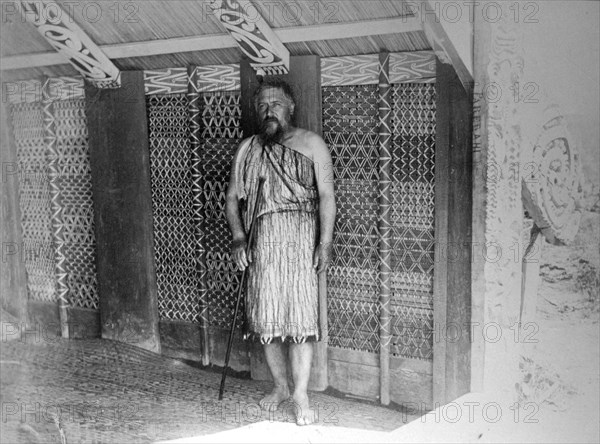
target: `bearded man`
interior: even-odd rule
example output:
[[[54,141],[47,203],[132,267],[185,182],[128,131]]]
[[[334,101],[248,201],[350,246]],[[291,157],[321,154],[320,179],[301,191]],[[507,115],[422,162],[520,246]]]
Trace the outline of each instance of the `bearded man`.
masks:
[[[245,337],[260,341],[263,345],[266,360],[274,381],[274,389],[259,402],[263,409],[276,409],[279,404],[290,397],[287,375],[286,346],[288,351],[294,385],[292,396],[298,426],[314,422],[314,413],[310,410],[307,390],[313,353],[313,342],[320,341],[318,285],[318,274],[325,272],[330,261],[336,208],[333,183],[333,167],[329,150],[321,137],[310,131],[294,127],[291,120],[296,106],[291,86],[280,80],[265,80],[258,88],[253,99],[260,123],[260,133],[243,140],[234,157],[227,194],[226,213],[233,239],[231,256],[240,269],[248,268],[246,299],[247,330]],[[247,235],[255,205],[258,205],[255,236],[250,254],[246,256]],[[264,179],[261,195],[257,195],[259,177]]]

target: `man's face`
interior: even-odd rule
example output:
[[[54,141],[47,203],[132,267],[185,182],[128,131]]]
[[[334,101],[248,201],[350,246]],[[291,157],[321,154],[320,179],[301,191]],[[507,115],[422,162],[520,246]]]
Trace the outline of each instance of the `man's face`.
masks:
[[[275,142],[280,142],[291,123],[291,114],[293,113],[294,105],[279,88],[267,88],[261,92],[257,100],[256,104],[260,125],[260,134],[266,143]]]

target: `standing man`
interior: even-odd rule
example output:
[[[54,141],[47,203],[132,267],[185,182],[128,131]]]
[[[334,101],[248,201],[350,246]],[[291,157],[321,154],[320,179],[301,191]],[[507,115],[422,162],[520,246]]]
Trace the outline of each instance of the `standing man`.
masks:
[[[292,89],[287,83],[279,80],[265,80],[258,88],[253,99],[260,123],[259,133],[242,141],[234,157],[227,194],[226,213],[233,238],[232,258],[241,270],[248,268],[246,303],[248,330],[245,336],[263,343],[266,360],[274,381],[274,389],[259,402],[263,409],[275,409],[290,396],[287,378],[287,363],[285,347],[288,347],[294,386],[292,397],[296,411],[297,425],[306,425],[314,421],[307,394],[313,351],[313,342],[320,341],[318,285],[318,274],[325,272],[331,259],[333,230],[336,211],[333,182],[333,167],[329,150],[321,137],[315,133],[292,126],[295,102]],[[245,251],[254,205],[258,205],[255,238],[248,257]],[[261,195],[257,195],[259,177],[265,178]]]

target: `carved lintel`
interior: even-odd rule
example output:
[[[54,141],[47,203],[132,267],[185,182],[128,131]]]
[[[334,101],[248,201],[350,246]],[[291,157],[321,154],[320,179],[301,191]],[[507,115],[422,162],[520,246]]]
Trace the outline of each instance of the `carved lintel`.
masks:
[[[210,6],[214,10],[215,14],[226,29],[236,41],[244,54],[250,58],[250,65],[261,75],[267,75],[288,74],[290,53],[249,0],[211,0]]]
[[[66,13],[56,2],[48,0],[21,0],[20,4],[22,15],[26,20],[35,25],[38,31],[56,51],[65,56],[75,69],[81,73],[85,79],[98,88],[120,88],[120,71],[100,49],[87,35]]]

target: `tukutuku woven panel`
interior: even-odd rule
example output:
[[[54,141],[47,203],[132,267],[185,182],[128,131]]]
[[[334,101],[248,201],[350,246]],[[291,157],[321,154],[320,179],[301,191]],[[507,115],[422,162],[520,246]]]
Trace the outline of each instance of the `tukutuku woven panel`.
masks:
[[[323,128],[324,138],[330,149],[334,163],[336,198],[338,208],[334,240],[334,257],[328,272],[328,310],[329,346],[375,352],[379,351],[379,303],[378,248],[379,238],[377,226],[378,134],[378,94],[377,85],[328,86],[322,88],[323,108]]]
[[[373,352],[379,352],[379,289],[379,269],[377,216],[379,204],[377,190],[379,156],[378,149],[378,98],[376,85],[323,87],[323,118],[324,138],[331,151],[334,164],[336,193],[338,206],[334,242],[334,258],[328,273],[328,302],[329,346]],[[393,84],[392,111],[392,214],[392,295],[391,314],[392,334],[391,355],[432,360],[433,300],[434,204],[435,91],[434,84],[422,83]]]
[[[199,322],[198,279],[195,263],[195,249],[194,226],[192,208],[192,180],[190,167],[191,157],[186,94],[146,95],[149,129],[149,141],[154,233],[154,241],[158,294],[159,319],[177,320],[192,322]]]
[[[435,84],[427,83],[404,83],[393,85],[392,123],[393,131],[393,148],[392,223],[393,227],[392,338],[391,353],[396,356],[431,360],[433,355],[433,279],[434,257],[434,175],[435,153],[435,115],[436,107]]]
[[[17,151],[20,198],[21,219],[23,231],[23,244],[19,246],[20,255],[19,259],[24,261],[27,275],[28,298],[34,300],[56,302],[54,269],[55,263],[54,252],[52,240],[51,211],[51,201],[49,181],[49,173],[46,156],[44,119],[41,102],[24,103],[12,104],[10,108],[14,139]]]
[[[206,273],[210,319],[210,326],[225,328],[230,326],[237,291],[241,275],[230,258],[231,235],[226,222],[225,211],[226,193],[233,156],[242,138],[242,134],[240,126],[241,112],[239,91],[223,91],[200,93],[200,105],[202,117],[202,140],[203,174],[202,193],[204,205],[202,212],[205,230],[204,236],[206,255]],[[239,316],[237,325],[241,327],[243,317]]]
[[[97,310],[99,306],[96,270],[96,244],[94,226],[94,217],[87,126],[85,111],[85,99],[77,99],[54,101],[53,106],[55,120],[56,148],[58,159],[63,226],[65,265],[67,274],[68,296],[69,305]]]

